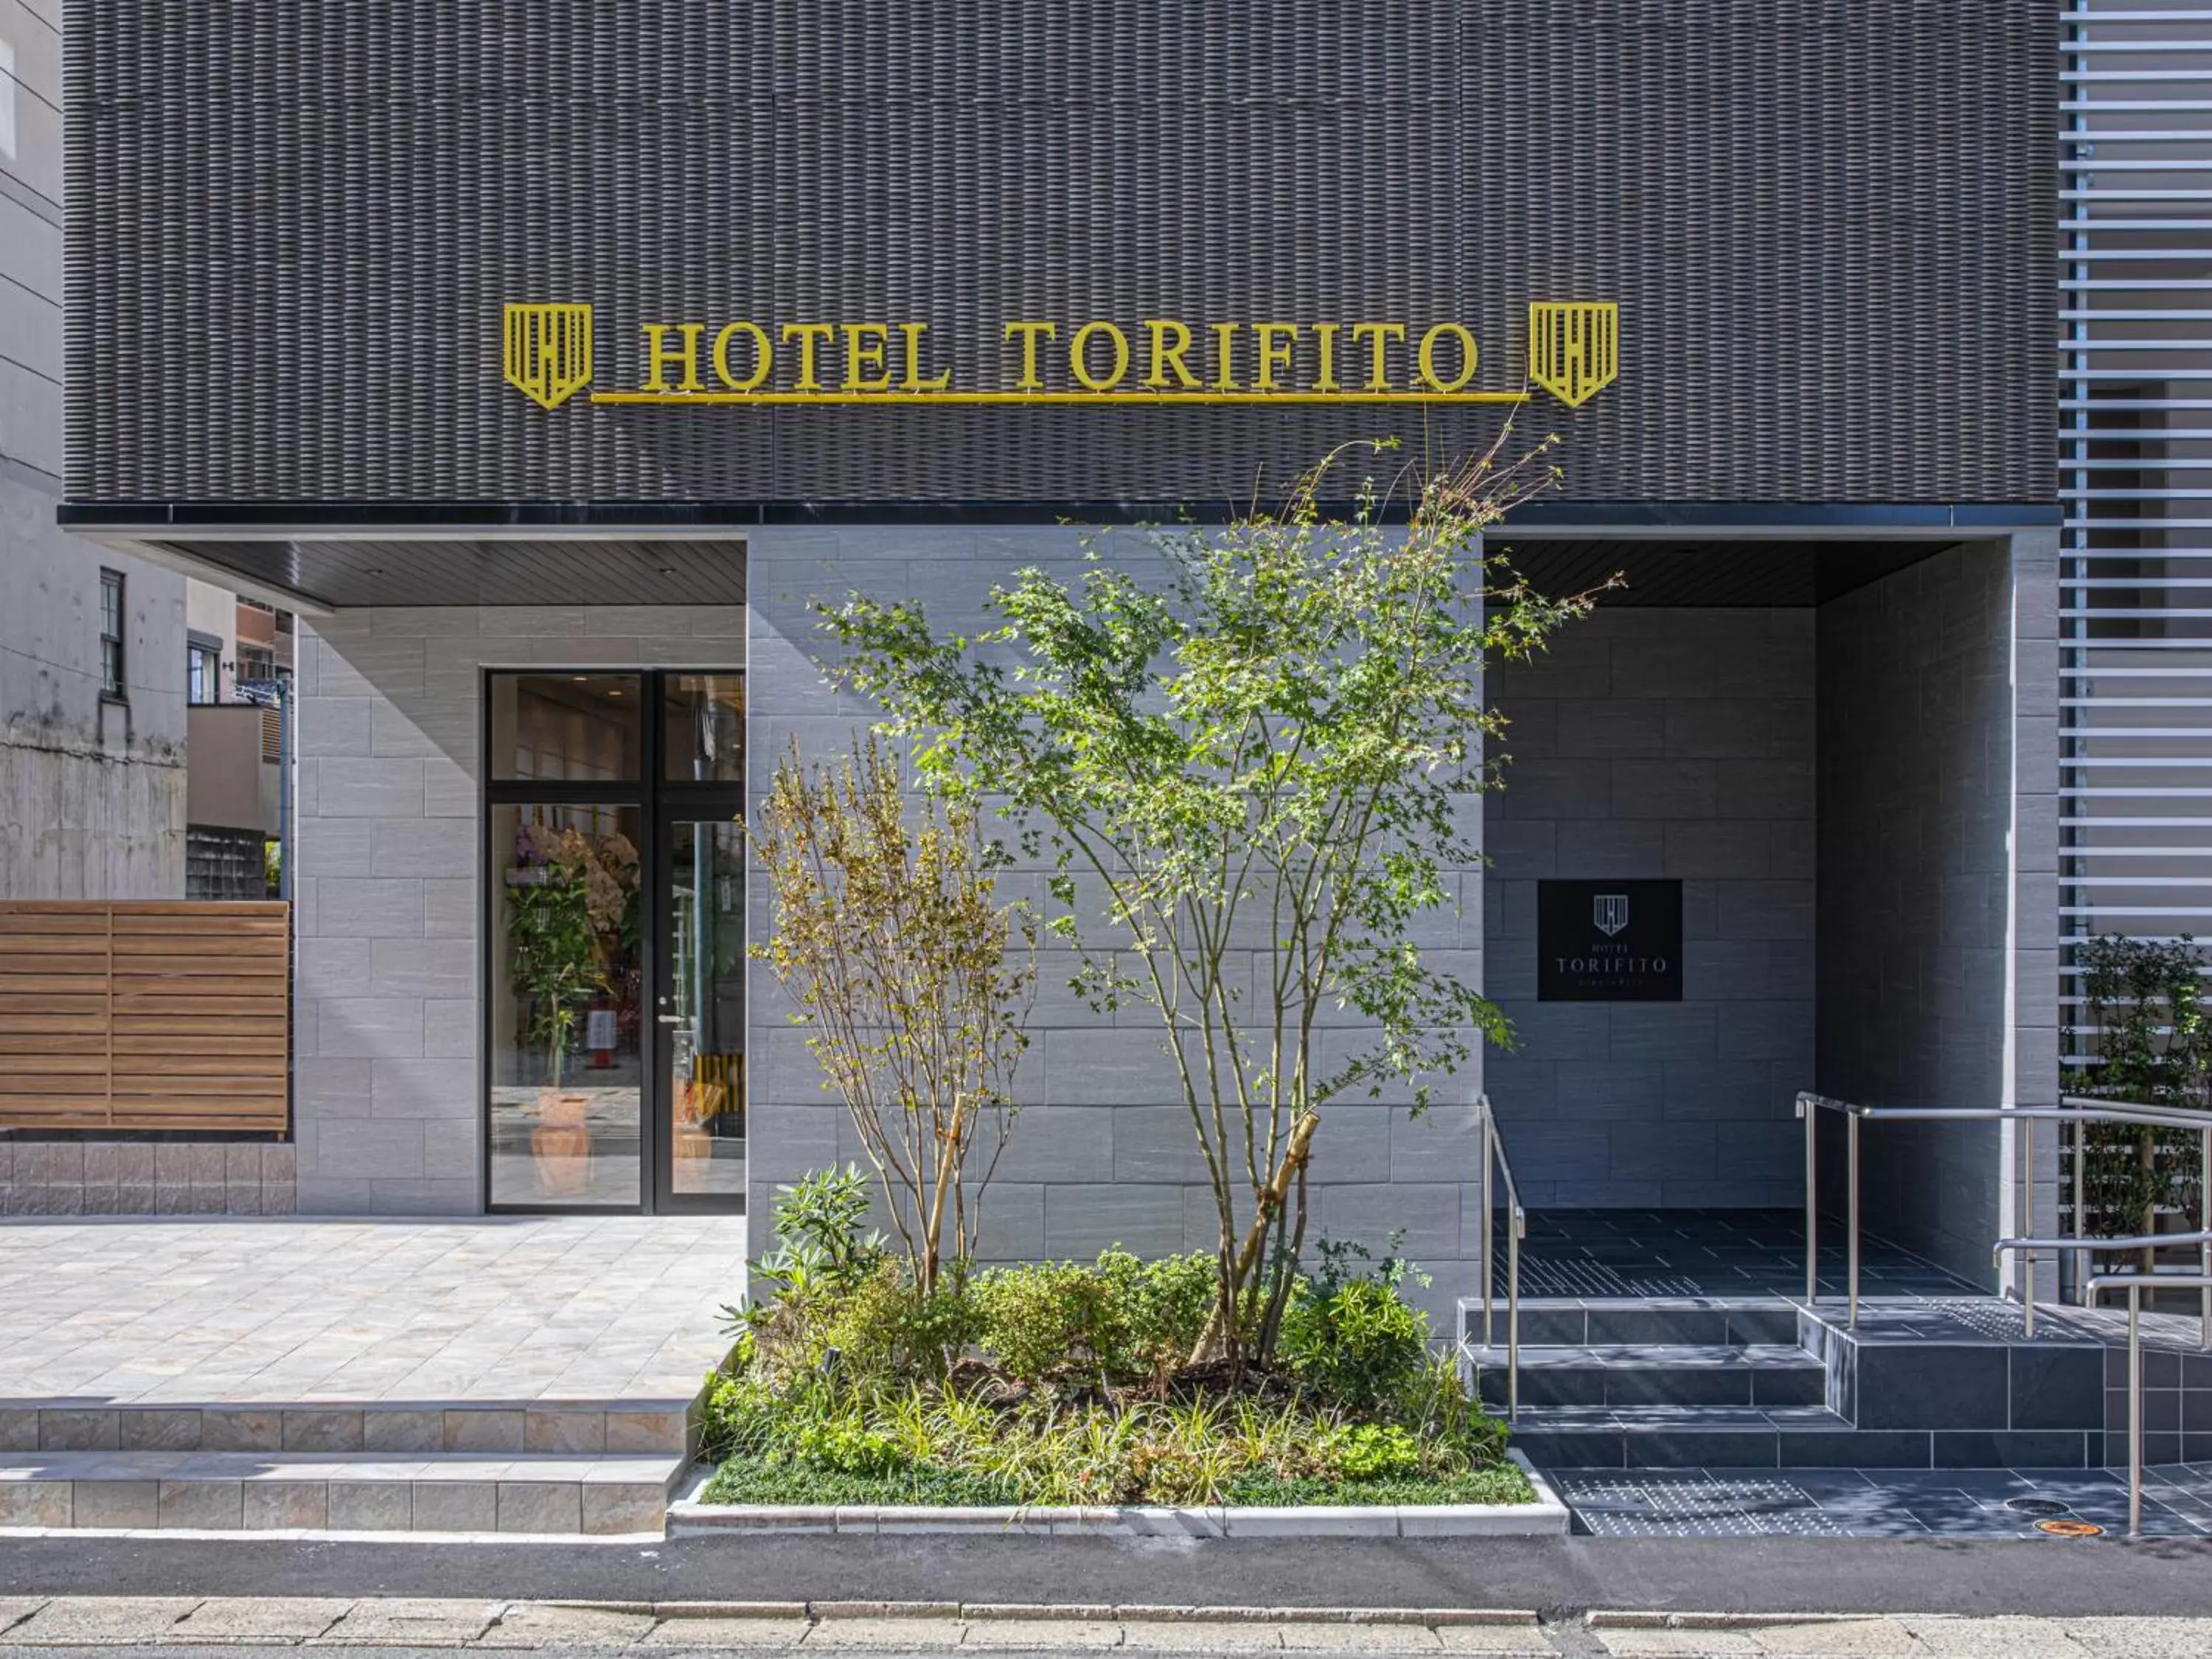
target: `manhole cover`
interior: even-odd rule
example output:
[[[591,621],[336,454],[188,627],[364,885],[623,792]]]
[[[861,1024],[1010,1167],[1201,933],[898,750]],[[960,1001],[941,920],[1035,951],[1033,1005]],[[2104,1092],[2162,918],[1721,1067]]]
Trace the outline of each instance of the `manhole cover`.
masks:
[[[2047,1498],[2030,1497],[2022,1497],[2006,1500],[2004,1507],[2015,1513],[2039,1516],[2065,1516],[2070,1507],[2068,1504]]]
[[[2035,1523],[2035,1529],[2049,1535],[2073,1538],[2086,1538],[2101,1535],[2103,1528],[2096,1524],[2076,1519],[2045,1519]]]

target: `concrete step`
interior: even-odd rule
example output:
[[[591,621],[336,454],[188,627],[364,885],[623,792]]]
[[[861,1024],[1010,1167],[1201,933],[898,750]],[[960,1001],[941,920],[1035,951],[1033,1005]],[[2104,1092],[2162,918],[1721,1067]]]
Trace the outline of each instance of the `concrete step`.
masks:
[[[1577,1346],[1522,1346],[1519,1356],[1519,1398],[1523,1406],[1634,1406],[1651,1404],[1733,1406],[1820,1406],[1826,1399],[1826,1369],[1818,1358],[1795,1345],[1668,1345],[1613,1344]],[[1506,1352],[1501,1348],[1470,1350],[1481,1398],[1493,1405],[1504,1402],[1508,1393]]]
[[[504,1457],[461,1455],[394,1455],[189,1451],[0,1452],[0,1527],[495,1533],[568,1535],[661,1534],[670,1493],[690,1464],[684,1454]]]
[[[695,1448],[696,1402],[663,1398],[647,1400],[551,1399],[538,1401],[398,1400],[370,1403],[270,1401],[199,1404],[121,1405],[0,1396],[0,1457],[19,1451],[169,1451],[574,1456],[679,1455]]]
[[[1956,1468],[2101,1467],[2105,1460],[2102,1433],[2078,1431],[1863,1430],[1824,1407],[1649,1405],[1613,1407],[1587,1406],[1524,1406],[1511,1424],[1511,1443],[1540,1468]]]
[[[1794,1344],[1801,1340],[1799,1310],[1788,1303],[1770,1297],[1733,1301],[1709,1299],[1678,1302],[1655,1300],[1524,1299],[1521,1307],[1521,1338],[1523,1346],[1634,1344],[1723,1345],[1736,1346]],[[1483,1338],[1480,1298],[1464,1297],[1459,1300],[1461,1340],[1474,1344]],[[1504,1302],[1493,1301],[1492,1338],[1501,1344],[1505,1335]]]

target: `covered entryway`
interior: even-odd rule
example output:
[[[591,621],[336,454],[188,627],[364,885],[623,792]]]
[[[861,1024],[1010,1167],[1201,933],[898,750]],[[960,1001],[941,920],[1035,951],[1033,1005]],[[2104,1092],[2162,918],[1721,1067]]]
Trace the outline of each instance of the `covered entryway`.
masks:
[[[1510,719],[1503,787],[1486,799],[1485,982],[1516,1025],[1517,1047],[1486,1058],[1485,1082],[1530,1211],[1792,1212],[1803,1204],[1804,1143],[1794,1103],[1800,1090],[1892,1105],[1988,1107],[2056,1103],[2056,710],[2046,670],[2055,652],[2054,548],[2043,532],[1978,539],[1683,541],[1493,536],[1491,543],[1547,592],[1580,592],[1620,573],[1625,581],[1537,662],[1499,668],[1492,696]],[[1866,1145],[1866,1226],[1969,1283],[1994,1286],[1989,1249],[2013,1217],[2005,1135],[1987,1123],[1972,1128],[1890,1126]]]

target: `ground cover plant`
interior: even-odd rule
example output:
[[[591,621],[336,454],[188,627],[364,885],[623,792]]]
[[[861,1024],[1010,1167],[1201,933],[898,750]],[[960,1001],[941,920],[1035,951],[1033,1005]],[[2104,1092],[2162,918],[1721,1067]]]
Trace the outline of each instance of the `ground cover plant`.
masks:
[[[780,1194],[779,1251],[755,1266],[753,1304],[732,1315],[741,1340],[730,1370],[710,1388],[703,1449],[722,1465],[705,1495],[709,1502],[969,1505],[1423,1504],[1528,1501],[1527,1480],[1504,1455],[1504,1430],[1470,1400],[1450,1361],[1431,1352],[1426,1317],[1401,1295],[1408,1267],[1350,1247],[1323,1249],[1319,1272],[1296,1277],[1273,1358],[1189,1362],[1216,1304],[1216,1264],[1202,1253],[1146,1261],[1115,1249],[1095,1260],[978,1270],[952,1259],[926,1285],[910,1259],[867,1231],[869,1177],[853,1167],[813,1175]]]

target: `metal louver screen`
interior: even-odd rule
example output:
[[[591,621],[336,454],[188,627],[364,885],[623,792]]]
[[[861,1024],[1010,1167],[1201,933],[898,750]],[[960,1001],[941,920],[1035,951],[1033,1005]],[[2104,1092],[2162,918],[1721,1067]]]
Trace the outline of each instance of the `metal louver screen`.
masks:
[[[1522,384],[1530,302],[1616,302],[1618,379],[1575,409],[1539,392],[1522,430],[1565,435],[1569,493],[1591,500],[2047,503],[2051,15],[2015,0],[1380,0],[1358,6],[792,0],[744,6],[686,0],[358,0],[339,6],[181,6],[161,0],[67,0],[69,490],[82,501],[1229,500],[1346,441],[1394,433],[1412,453],[1467,452],[1495,433],[1495,409],[633,409],[526,392],[501,378],[502,307],[521,301],[592,306],[594,386],[638,386],[643,323],[918,319],[962,385],[1006,386],[1007,319],[1140,320],[1459,323],[1480,343],[1482,385]]]
[[[2069,940],[2106,933],[2160,939],[2212,933],[2212,11],[2160,0],[2065,9],[2062,114],[2061,481],[2065,523],[2062,579],[2062,936]],[[2072,1029],[2081,1022],[2081,971],[2069,958],[2062,990]],[[2087,1058],[2079,1033],[2066,1045],[2069,1064]]]

